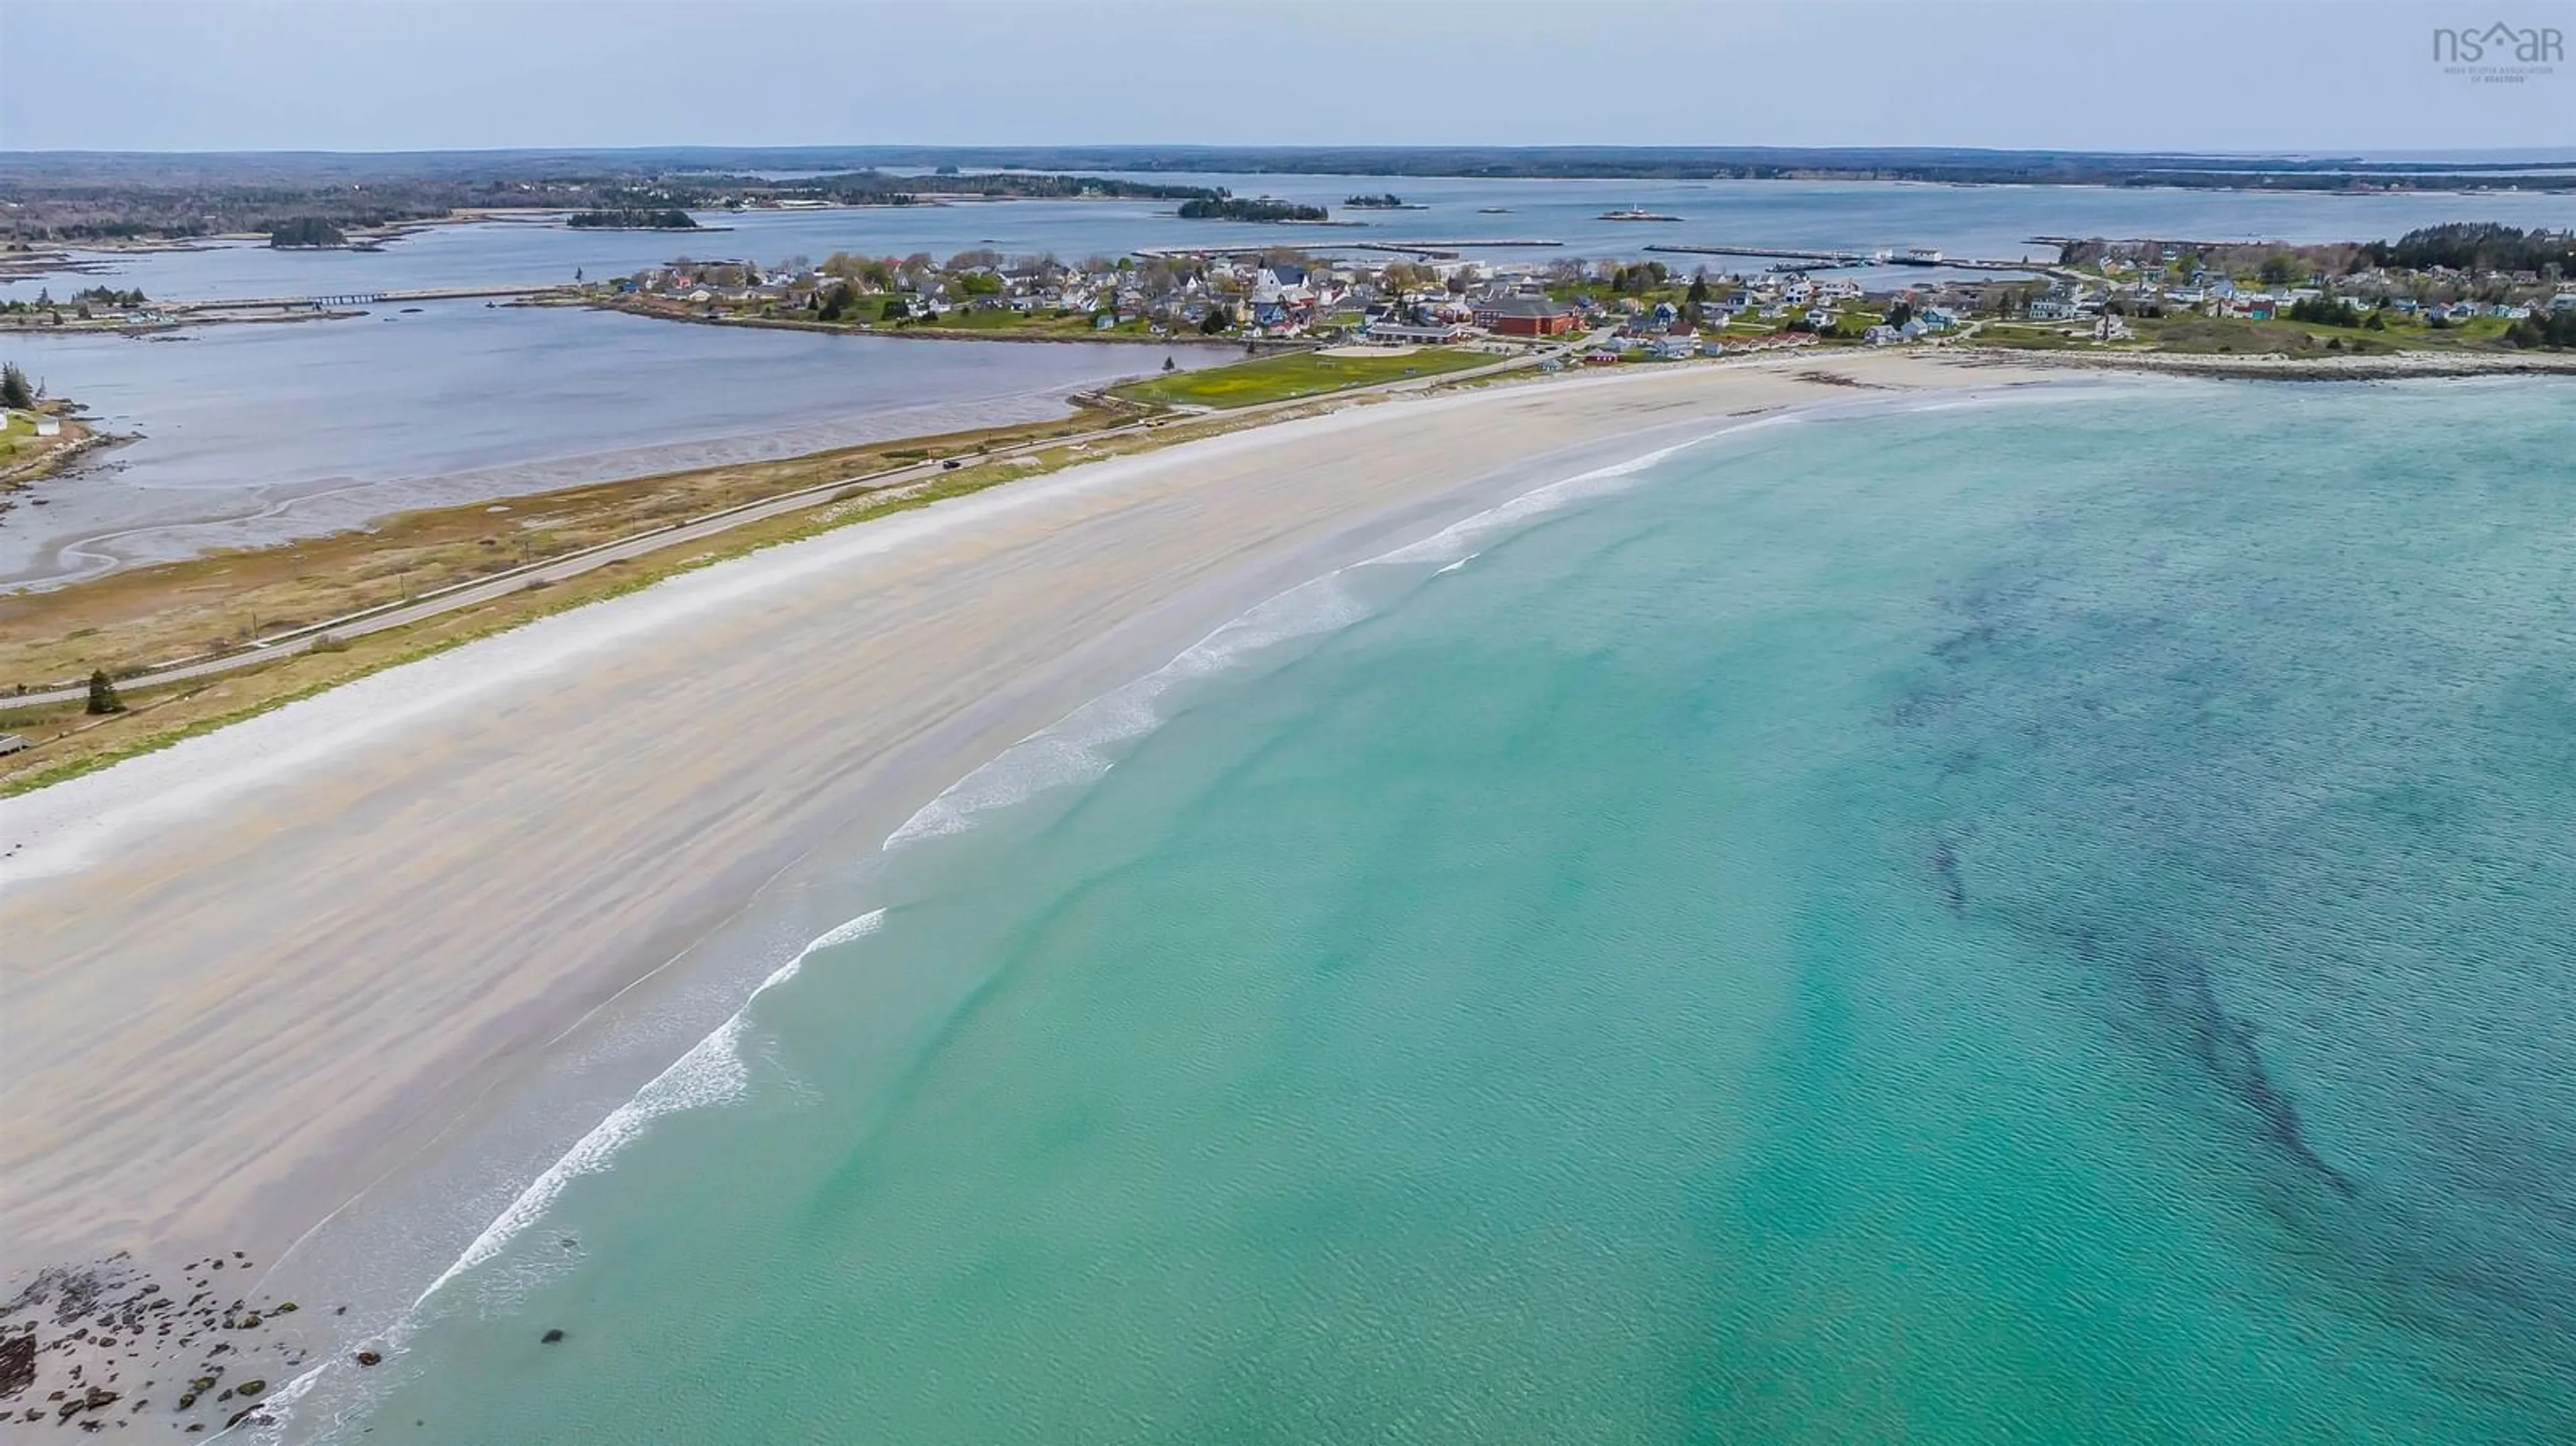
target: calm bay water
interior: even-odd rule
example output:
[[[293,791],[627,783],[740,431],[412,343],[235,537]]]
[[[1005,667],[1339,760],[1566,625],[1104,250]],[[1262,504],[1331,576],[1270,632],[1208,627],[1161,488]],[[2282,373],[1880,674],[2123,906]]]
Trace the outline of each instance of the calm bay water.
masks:
[[[1326,251],[1369,243],[1474,239],[1555,241],[1555,248],[1478,247],[1478,258],[1544,261],[1561,257],[1631,257],[1649,243],[1736,244],[1816,249],[1930,246],[1981,259],[2054,258],[2033,236],[2062,235],[2307,242],[2390,239],[2413,227],[2447,221],[2491,220],[2526,226],[2576,224],[2576,197],[2538,193],[2333,195],[2071,187],[1969,187],[1904,183],[1531,180],[1172,173],[1134,177],[1152,183],[1208,186],[1326,206],[1358,226],[1306,227],[1181,220],[1168,200],[1042,201],[700,215],[704,234],[582,232],[524,221],[438,227],[402,237],[380,252],[278,252],[258,244],[223,243],[198,251],[108,254],[104,283],[174,298],[217,299],[381,290],[545,285],[626,274],[682,256],[751,258],[764,264],[840,251],[881,256],[990,247],[1008,254],[1053,253],[1068,261],[1125,254],[1139,247],[1299,247]],[[0,296],[31,296],[44,285],[60,294],[95,282],[59,275],[0,283]],[[1422,209],[1353,212],[1340,204],[1349,194],[1392,192]],[[1632,206],[1683,217],[1674,223],[1601,222],[1601,212]]]
[[[1517,532],[1413,549],[1290,598],[1314,633],[1173,689],[1108,773],[903,846],[832,911],[845,927],[649,1092],[610,1168],[565,1177],[545,1214],[431,1296],[344,1436],[444,1442],[1325,1440],[2548,1443],[2576,1436],[2576,686],[2576,387],[2523,383],[2187,387],[1763,427],[1708,444]]]
[[[1089,347],[878,351],[872,342],[643,323],[560,309],[516,311],[464,304],[273,328],[203,328],[183,342],[7,335],[0,350],[143,444],[118,450],[114,470],[43,489],[46,504],[0,515],[0,584],[53,582],[107,568],[349,527],[400,508],[501,496],[712,461],[1052,413],[1057,392],[1160,366],[1164,352]],[[1655,242],[1864,249],[1926,245],[1988,259],[2050,254],[2030,237],[2060,234],[2314,241],[2385,237],[2440,220],[2576,225],[2576,198],[2538,194],[2333,196],[2059,187],[1962,187],[1884,183],[1559,181],[1177,174],[1144,178],[1338,206],[1350,193],[1394,191],[1423,210],[1337,213],[1364,226],[1316,228],[1181,221],[1168,201],[1043,201],[708,215],[704,235],[582,232],[524,221],[436,227],[399,238],[380,252],[280,252],[255,244],[93,256],[106,270],[0,280],[0,297],[110,284],[173,300],[540,285],[625,274],[684,255],[780,261],[835,252],[946,257],[975,246],[1076,260],[1154,246],[1292,246],[1328,250],[1372,243],[1490,239],[1559,241],[1559,247],[1477,247],[1479,259],[1635,256]],[[1684,217],[1677,223],[1603,223],[1600,212],[1633,205]],[[1221,349],[1176,348],[1181,366],[1229,359]]]
[[[59,581],[116,566],[351,528],[403,508],[467,503],[685,467],[789,456],[840,445],[1062,416],[1070,392],[1157,371],[1168,355],[1183,369],[1236,359],[1227,349],[1098,343],[1028,344],[903,340],[686,325],[614,313],[445,302],[349,320],[204,327],[156,341],[104,335],[5,338],[0,349],[110,430],[140,436],[82,472],[39,488],[45,503],[0,514],[0,583]]]

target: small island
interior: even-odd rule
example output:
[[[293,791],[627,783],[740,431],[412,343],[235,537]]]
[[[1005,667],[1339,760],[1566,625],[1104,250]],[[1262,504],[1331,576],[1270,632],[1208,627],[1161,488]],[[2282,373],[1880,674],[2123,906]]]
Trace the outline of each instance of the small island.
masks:
[[[264,228],[269,236],[269,246],[275,249],[324,249],[342,247],[348,244],[346,235],[338,225],[325,217],[305,216],[271,223]]]
[[[1373,195],[1354,195],[1346,198],[1344,205],[1351,209],[1378,209],[1382,210],[1409,209],[1399,196],[1390,192]]]
[[[682,231],[699,229],[696,220],[685,210],[676,207],[661,209],[627,208],[578,211],[567,218],[567,225],[575,229],[604,229]]]
[[[1293,203],[1273,198],[1212,197],[1187,200],[1179,206],[1178,215],[1184,219],[1204,219],[1270,223],[1289,222],[1324,222],[1330,214],[1323,207]]]

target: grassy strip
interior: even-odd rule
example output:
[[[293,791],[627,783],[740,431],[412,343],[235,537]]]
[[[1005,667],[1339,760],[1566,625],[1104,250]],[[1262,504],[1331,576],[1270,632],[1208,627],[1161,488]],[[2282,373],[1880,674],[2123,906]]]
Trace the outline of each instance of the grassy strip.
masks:
[[[622,561],[566,582],[527,590],[419,627],[453,629],[447,636],[402,644],[403,631],[371,635],[322,652],[282,656],[274,668],[245,669],[124,717],[139,721],[156,712],[277,676],[320,655],[336,664],[330,675],[219,711],[198,714],[167,729],[78,756],[0,776],[0,797],[13,796],[75,778],[285,706],[382,670],[411,663],[572,609],[633,593],[688,572],[770,548],[1076,465],[1233,430],[1229,425],[1163,431],[1077,452],[1067,447],[1042,453],[1036,466],[989,463],[890,490],[860,505],[847,493],[819,502],[813,509],[722,533],[703,549],[636,564]],[[84,718],[78,702],[0,715],[0,726],[57,725],[67,730],[48,742],[87,735],[68,731]],[[368,646],[381,640],[394,645],[371,657]],[[523,611],[508,612],[514,605],[541,598]]]
[[[2440,355],[2516,355],[2500,341],[2507,324],[2500,319],[2483,318],[2456,326],[2435,329],[2411,320],[2384,321],[2380,329],[2352,324],[2184,315],[2124,318],[2132,339],[2108,347],[2187,355],[2319,358],[2336,355],[2389,356],[2404,353]],[[2090,320],[2063,324],[1992,322],[1980,327],[1975,338],[1979,344],[2028,350],[2095,348]]]
[[[0,714],[0,727],[57,732],[36,740],[40,748],[96,734],[164,712],[187,714],[189,703],[221,701],[240,685],[293,682],[279,691],[228,707],[177,718],[167,729],[82,754],[0,775],[0,797],[18,795],[99,770],[304,699],[378,671],[410,663],[585,605],[636,592],[676,576],[774,547],[1070,467],[1312,414],[1315,408],[1300,407],[1254,417],[1215,415],[1076,449],[1068,444],[1032,454],[1035,466],[996,460],[895,488],[871,489],[859,483],[805,510],[721,533],[697,549],[616,562],[560,583],[538,584],[458,613],[280,658],[273,666],[242,669],[87,730],[79,702]],[[1454,353],[1449,370],[1494,359],[1477,353]],[[329,675],[297,683],[284,676],[319,664]],[[1528,378],[1528,372],[1464,379],[1458,386]],[[899,459],[914,448],[879,451]]]
[[[1111,395],[1150,405],[1231,408],[1309,396],[1466,369],[1502,359],[1489,353],[1435,347],[1395,355],[1333,356],[1311,351],[1273,356],[1187,373],[1176,373],[1114,389]]]
[[[218,550],[180,561],[127,568],[52,589],[0,593],[0,696],[13,684],[34,692],[83,678],[96,667],[122,680],[175,661],[239,651],[254,636],[272,636],[467,583],[802,489],[840,483],[913,463],[1051,442],[1127,419],[1133,411],[1121,404],[1037,423],[841,448],[773,461],[735,463],[386,516],[369,527],[249,549]]]

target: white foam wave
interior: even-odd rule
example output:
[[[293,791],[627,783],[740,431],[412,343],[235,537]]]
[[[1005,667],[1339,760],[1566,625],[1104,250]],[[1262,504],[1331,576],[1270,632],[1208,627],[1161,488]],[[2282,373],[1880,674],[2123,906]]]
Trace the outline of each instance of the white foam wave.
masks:
[[[883,907],[858,916],[828,931],[811,942],[762,988],[764,989],[793,975],[807,957],[815,951],[840,945],[874,934],[882,927],[886,912]]]
[[[1333,631],[1365,616],[1366,608],[1340,585],[1335,572],[1269,598],[1221,626],[1147,676],[1087,703],[1055,724],[1025,738],[946,789],[888,836],[883,847],[890,850],[926,839],[952,835],[971,828],[980,814],[1015,805],[1050,789],[1094,781],[1111,769],[1107,748],[1148,733],[1164,720],[1157,704],[1174,684],[1215,674],[1266,648],[1302,637]]]
[[[1748,423],[1699,436],[1532,489],[1457,522],[1427,538],[1367,559],[1361,566],[1403,565],[1436,562],[1454,565],[1476,554],[1478,542],[1510,531],[1584,500],[1626,489],[1637,475],[1686,449],[1758,423]]]
[[[605,1168],[622,1148],[660,1115],[732,1101],[748,1087],[748,1072],[738,1050],[753,1002],[770,990],[795,978],[813,953],[870,936],[882,926],[887,910],[880,908],[854,917],[816,937],[764,979],[736,1012],[597,1125],[513,1200],[442,1274],[416,1297],[409,1312],[375,1337],[390,1351],[400,1349],[410,1338],[416,1313],[449,1282],[500,1255],[509,1242],[544,1215],[572,1181]],[[333,1360],[311,1367],[270,1394],[263,1404],[264,1421],[256,1423],[264,1439],[279,1439],[292,1418],[291,1411],[338,1362]]]
[[[415,1301],[415,1309],[452,1280],[499,1255],[511,1240],[544,1215],[573,1181],[605,1168],[627,1144],[659,1116],[737,1100],[749,1085],[748,1071],[738,1049],[754,1004],[763,994],[795,977],[808,957],[817,951],[862,938],[881,927],[885,910],[878,909],[854,918],[817,937],[765,979],[739,1009],[598,1124],[515,1198]]]
[[[1635,477],[1671,457],[1717,437],[1797,420],[1791,413],[1737,423],[1532,489],[1451,525],[1428,538],[1365,559],[1273,596],[1226,623],[1151,674],[1086,704],[1056,724],[1025,738],[945,790],[890,834],[882,847],[888,850],[965,831],[983,814],[1020,803],[1051,789],[1094,782],[1113,766],[1103,749],[1148,733],[1164,720],[1157,703],[1175,683],[1214,675],[1275,644],[1337,630],[1361,619],[1369,610],[1341,581],[1353,568],[1443,562],[1440,572],[1452,571],[1479,553],[1474,544],[1590,498],[1626,489]]]

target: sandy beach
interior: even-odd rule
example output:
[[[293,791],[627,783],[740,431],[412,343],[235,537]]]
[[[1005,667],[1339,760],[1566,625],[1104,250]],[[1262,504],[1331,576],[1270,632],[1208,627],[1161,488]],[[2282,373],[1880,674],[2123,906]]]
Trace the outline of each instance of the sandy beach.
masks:
[[[1369,405],[1078,469],[767,551],[388,672],[158,753],[0,805],[0,1093],[0,1248],[13,1288],[34,1270],[128,1252],[146,1273],[238,1249],[262,1267],[324,1217],[390,1175],[588,1012],[689,947],[824,835],[894,828],[961,775],[1087,700],[1156,666],[1247,606],[1333,566],[1431,532],[1510,494],[1748,412],[1913,390],[2008,387],[2041,371],[1883,354],[1812,357],[1515,385]]]

